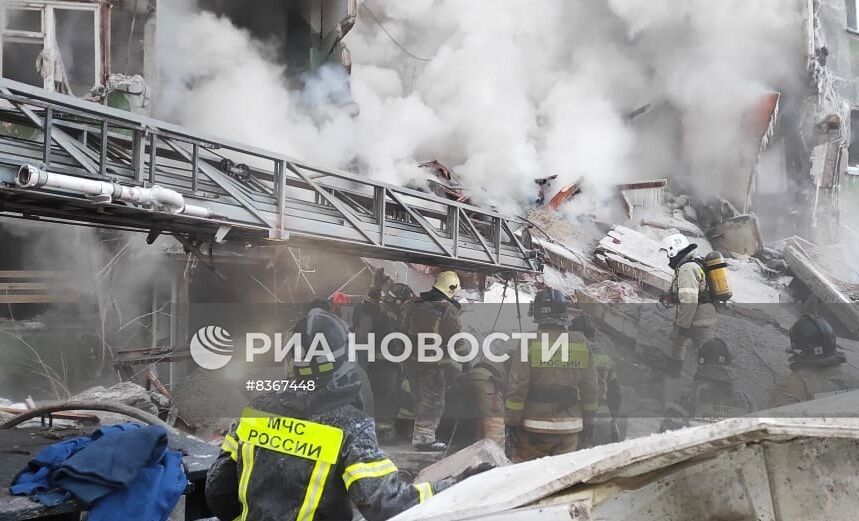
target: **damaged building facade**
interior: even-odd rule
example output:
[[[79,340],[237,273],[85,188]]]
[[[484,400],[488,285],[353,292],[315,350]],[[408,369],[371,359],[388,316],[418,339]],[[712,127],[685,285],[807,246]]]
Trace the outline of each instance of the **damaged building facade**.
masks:
[[[0,278],[4,337],[2,341],[10,361],[0,372],[4,388],[0,395],[25,388],[36,396],[58,398],[69,394],[64,384],[42,396],[39,386],[26,385],[34,375],[13,368],[34,365],[33,371],[66,381],[70,389],[112,379],[116,369],[124,377],[145,383],[147,377],[162,378],[169,384],[181,379],[187,359],[186,339],[189,317],[171,312],[170,303],[232,300],[266,302],[288,292],[296,300],[311,300],[316,292],[330,292],[345,281],[311,284],[312,275],[304,274],[309,254],[285,250],[279,259],[296,278],[270,289],[269,259],[264,253],[255,256],[219,255],[220,272],[209,270],[179,245],[168,245],[164,237],[153,248],[135,246],[141,238],[118,231],[78,229],[71,233],[60,227],[12,219],[0,226]],[[0,1],[0,76],[53,93],[68,95],[145,117],[157,112],[154,93],[159,87],[158,36],[159,16],[165,16],[157,0]],[[342,40],[355,22],[355,0],[271,2],[264,17],[250,17],[233,2],[203,1],[200,6],[219,16],[227,16],[260,39],[276,41],[279,58],[298,89],[302,75],[327,63],[350,70],[350,54]],[[0,123],[0,132],[8,137],[40,138],[39,132],[29,124],[19,126],[13,119]],[[100,153],[84,151],[77,155],[91,168]],[[68,351],[41,348],[31,354],[28,345],[47,346],[64,343]],[[149,375],[139,369],[154,361],[164,362]],[[225,272],[235,269],[241,276],[224,283]],[[65,366],[71,360],[64,375],[57,377],[50,368]],[[170,364],[174,348],[186,352]],[[6,98],[2,108],[7,111],[13,104]],[[249,278],[244,272],[257,269]],[[87,131],[79,136],[87,141]],[[127,149],[133,157],[136,148]]]
[[[813,311],[828,315],[846,334],[859,334],[859,275],[852,260],[859,251],[859,228],[852,220],[859,202],[859,0],[794,0],[804,14],[801,29],[803,73],[792,86],[769,86],[736,124],[747,149],[736,151],[735,166],[744,182],[729,193],[700,198],[679,179],[662,178],[615,185],[615,204],[622,210],[614,223],[591,214],[568,219],[566,213],[588,190],[586,175],[564,186],[553,176],[536,179],[537,200],[523,217],[509,217],[487,206],[479,207],[462,177],[436,159],[416,164],[428,182],[401,187],[291,159],[281,154],[208,136],[153,119],[159,82],[159,17],[167,0],[0,0],[0,74],[17,84],[0,84],[0,215],[0,280],[0,352],[9,363],[0,366],[0,397],[14,394],[23,404],[0,401],[0,412],[11,414],[35,407],[34,400],[119,400],[156,415],[174,426],[217,441],[249,398],[239,387],[248,371],[282,376],[282,366],[224,371],[229,383],[196,369],[188,347],[195,330],[218,321],[237,336],[256,328],[279,332],[288,305],[327,302],[348,321],[379,270],[419,291],[431,287],[439,270],[458,270],[467,302],[510,304],[488,318],[523,330],[534,325],[523,310],[541,287],[560,288],[577,312],[588,312],[598,324],[597,342],[618,361],[626,410],[646,417],[629,429],[629,437],[655,432],[647,414],[660,415],[664,404],[648,394],[656,379],[648,364],[660,356],[673,311],[657,310],[656,298],[670,290],[674,274],[659,249],[659,240],[676,231],[728,256],[736,297],[725,309],[726,337],[747,367],[749,393],[762,404],[770,381],[785,374],[786,319],[766,304],[789,304],[791,313]],[[685,458],[718,452],[719,462],[689,469],[683,476],[733,468],[728,446],[763,455],[746,441],[768,439],[770,429],[825,447],[815,426],[747,421],[727,432],[717,427],[690,436],[664,434],[655,450],[646,440],[607,450],[611,465],[599,477],[607,482],[572,492],[562,469],[538,494],[528,490],[504,506],[489,498],[481,512],[447,506],[458,515],[503,515],[504,508],[540,509],[534,503],[556,494],[553,512],[566,519],[571,496],[579,514],[615,492],[613,479],[623,473],[649,480],[674,464],[676,442],[690,443]],[[198,0],[199,8],[224,17],[272,49],[290,87],[301,90],[308,73],[330,64],[350,72],[353,58],[343,40],[358,19],[357,0],[266,2],[254,11],[230,0]],[[678,121],[677,143],[683,142],[683,115],[676,107],[646,105],[627,114],[625,124],[646,130],[649,119],[667,114]],[[398,465],[415,475],[434,458],[394,455]],[[630,448],[640,456],[641,468],[625,469],[622,451]],[[601,507],[618,519],[631,507],[622,501]],[[748,488],[765,495],[765,476],[758,471]],[[250,310],[253,322],[222,306],[226,302]],[[454,421],[446,425],[451,440],[469,430]],[[672,494],[683,497],[682,477],[671,477]],[[628,501],[651,502],[649,487]],[[741,503],[748,490],[738,487],[730,500]],[[790,503],[790,493],[781,491],[771,502]],[[587,461],[573,471],[585,483]],[[94,420],[66,412],[63,421]],[[97,102],[95,107],[59,95]],[[749,473],[768,466],[748,463]],[[446,511],[427,513],[448,520]]]

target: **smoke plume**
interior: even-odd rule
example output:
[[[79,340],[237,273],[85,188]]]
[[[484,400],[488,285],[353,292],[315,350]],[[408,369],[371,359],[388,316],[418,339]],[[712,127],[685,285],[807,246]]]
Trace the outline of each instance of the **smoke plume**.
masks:
[[[560,185],[584,177],[584,192],[595,210],[613,194],[616,183],[659,177],[685,178],[691,187],[721,192],[742,184],[750,172],[739,159],[758,150],[740,130],[743,116],[766,91],[791,89],[803,73],[801,6],[789,7],[783,0],[727,1],[611,0],[604,2],[564,0],[474,2],[461,0],[374,0],[361,3],[357,25],[345,39],[354,59],[349,93],[340,67],[325,67],[304,80],[304,91],[290,90],[271,47],[229,21],[180,2],[164,3],[159,22],[162,62],[161,115],[207,132],[279,151],[320,164],[354,170],[379,179],[402,184],[424,177],[415,164],[436,158],[454,169],[475,201],[516,212],[536,197],[534,178],[558,173]],[[630,122],[626,115],[646,103],[652,110]]]

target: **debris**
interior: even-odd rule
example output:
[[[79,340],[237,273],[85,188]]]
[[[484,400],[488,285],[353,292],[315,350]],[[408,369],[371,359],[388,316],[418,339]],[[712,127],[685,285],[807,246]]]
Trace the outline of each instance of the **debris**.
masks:
[[[856,461],[842,456],[856,451],[859,420],[849,417],[855,413],[856,392],[814,401],[816,405],[786,408],[777,417],[736,418],[713,424],[678,430],[491,470],[442,492],[438,498],[402,513],[394,520],[517,519],[627,519],[631,511],[642,520],[755,519],[763,512],[792,512],[804,519],[850,519],[856,506],[848,493],[856,476]],[[838,403],[841,411],[814,418],[820,407]],[[573,509],[581,514],[570,518]]]
[[[784,257],[781,251],[775,249],[767,246],[763,246],[758,253],[758,256],[763,260],[768,262],[769,261],[783,259]]]
[[[482,463],[489,463],[497,467],[508,465],[511,461],[504,455],[504,450],[491,440],[487,439],[481,439],[473,444],[423,469],[417,477],[415,481],[424,482],[432,482],[457,475],[469,468]]]
[[[665,204],[665,193],[664,189],[667,183],[667,178],[657,180],[619,185],[618,189],[625,205],[628,217],[631,219],[639,215],[651,215],[662,211]]]
[[[825,258],[825,253],[811,243],[798,238],[793,238],[787,242],[784,252],[786,261],[791,271],[819,300],[823,308],[828,311],[840,321],[843,326],[853,333],[859,333],[859,306],[855,300],[851,298],[859,289],[859,284],[845,282],[832,275],[830,266],[825,263],[832,260]]]
[[[604,282],[587,286],[584,291],[585,294],[598,302],[607,303],[624,303],[641,302],[636,289],[629,284],[624,282],[604,281]]]
[[[548,205],[551,209],[556,210],[574,196],[581,192],[581,186],[584,179],[580,177],[576,182],[563,186],[550,200]]]
[[[839,137],[831,141],[814,147],[811,154],[811,168],[809,174],[813,183],[814,191],[812,195],[813,204],[811,217],[816,234],[815,241],[823,243],[837,242],[839,231],[837,223],[839,219],[839,182],[842,172],[846,170],[847,155],[842,143],[842,139]]]
[[[759,222],[755,215],[740,215],[725,220],[714,227],[708,235],[714,249],[729,252],[733,254],[758,255],[763,245]]]
[[[698,218],[697,213],[693,206],[688,205],[683,208],[683,214],[686,219],[692,222],[696,222]]]
[[[72,397],[70,401],[80,401],[113,402],[127,405],[155,415],[169,407],[169,400],[159,393],[148,391],[141,386],[131,382],[120,382],[108,388],[99,386],[88,389]]]
[[[427,169],[432,172],[435,178],[427,180],[431,187],[432,192],[441,197],[463,203],[470,203],[470,197],[464,193],[463,189],[452,170],[437,160],[433,160],[418,164],[420,168]]]
[[[640,116],[645,114],[650,111],[652,104],[647,103],[627,113],[623,117],[624,121],[630,122]]]
[[[615,226],[606,237],[601,240],[594,256],[598,262],[618,274],[637,281],[646,286],[661,292],[669,291],[673,277],[673,273],[669,268],[665,256],[659,252],[659,244],[641,233],[623,226]]]
[[[613,336],[623,338],[634,342],[639,335],[639,317],[627,315],[621,307],[615,306],[602,302],[583,291],[577,291],[575,295],[578,306],[582,311],[589,315],[595,320],[599,321]]]
[[[787,262],[783,259],[773,259],[766,263],[766,267],[770,269],[779,273],[783,273],[787,272],[788,268]]]
[[[547,193],[553,182],[559,175],[555,174],[548,177],[534,179],[534,183],[538,185],[538,197],[536,201],[536,205],[541,205],[545,204]]]

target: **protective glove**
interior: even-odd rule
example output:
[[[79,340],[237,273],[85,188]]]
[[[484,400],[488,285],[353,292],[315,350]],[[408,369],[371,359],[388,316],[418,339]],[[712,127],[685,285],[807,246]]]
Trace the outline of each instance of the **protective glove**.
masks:
[[[458,483],[470,477],[487,471],[492,469],[496,467],[493,463],[483,462],[472,466],[463,471],[459,474],[453,477],[455,483]]]
[[[677,302],[672,293],[663,293],[659,298],[659,303],[666,309],[670,308],[677,304]]]

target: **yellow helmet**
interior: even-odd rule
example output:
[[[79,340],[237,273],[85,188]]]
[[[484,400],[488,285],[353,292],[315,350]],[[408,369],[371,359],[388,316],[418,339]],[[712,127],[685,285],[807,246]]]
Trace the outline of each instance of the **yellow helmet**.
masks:
[[[433,287],[439,290],[449,298],[453,298],[453,297],[460,287],[460,280],[456,272],[450,271],[446,271],[438,274]]]

